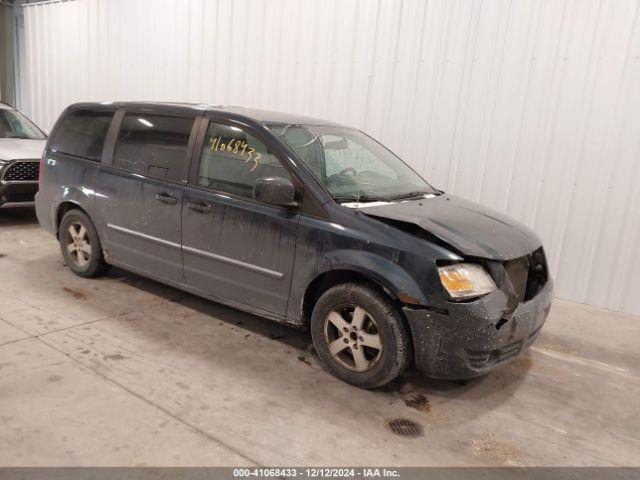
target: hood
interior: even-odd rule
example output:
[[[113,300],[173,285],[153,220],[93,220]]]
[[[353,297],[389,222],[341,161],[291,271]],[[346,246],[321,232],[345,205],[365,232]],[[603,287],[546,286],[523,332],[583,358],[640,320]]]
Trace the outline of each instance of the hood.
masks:
[[[540,247],[541,241],[533,231],[524,225],[508,217],[490,209],[451,195],[443,194],[436,197],[381,205],[361,206],[361,212],[373,217],[385,218],[415,224],[466,255],[502,261],[517,258],[528,254]]]
[[[46,140],[7,138],[0,138],[0,160],[40,159],[42,156],[46,142]]]

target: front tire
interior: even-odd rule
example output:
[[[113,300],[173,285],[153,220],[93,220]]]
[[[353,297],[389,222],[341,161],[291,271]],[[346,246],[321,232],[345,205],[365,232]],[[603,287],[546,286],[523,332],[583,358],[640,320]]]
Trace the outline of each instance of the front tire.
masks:
[[[383,293],[362,284],[348,283],[332,287],[319,298],[314,308],[311,320],[311,332],[315,348],[321,360],[331,373],[346,382],[361,388],[370,389],[384,385],[395,379],[408,365],[410,356],[410,340],[400,314],[389,298]]]
[[[60,224],[58,236],[62,255],[67,265],[76,275],[87,278],[91,278],[99,276],[106,272],[109,267],[104,260],[100,240],[94,225],[86,213],[80,210],[74,209],[67,212],[63,217]]]

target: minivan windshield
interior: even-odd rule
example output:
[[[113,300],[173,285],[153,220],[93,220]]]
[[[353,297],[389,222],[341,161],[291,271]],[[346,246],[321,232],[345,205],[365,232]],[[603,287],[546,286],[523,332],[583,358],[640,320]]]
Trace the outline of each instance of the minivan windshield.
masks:
[[[34,124],[21,113],[19,111],[0,108],[0,138],[34,139],[41,140],[46,138],[45,134]]]
[[[277,134],[306,164],[337,202],[358,202],[387,201],[419,197],[429,194],[441,193],[432,187],[403,161],[382,145],[359,130],[346,127],[314,125],[270,125],[269,128]]]

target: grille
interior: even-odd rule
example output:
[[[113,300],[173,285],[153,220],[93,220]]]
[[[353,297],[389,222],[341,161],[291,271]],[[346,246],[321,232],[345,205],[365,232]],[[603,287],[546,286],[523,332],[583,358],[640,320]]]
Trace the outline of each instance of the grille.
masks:
[[[513,286],[518,302],[519,303],[524,301],[529,269],[529,256],[525,256],[517,259],[506,262],[504,266],[508,276]]]
[[[19,161],[10,165],[5,172],[2,180],[6,182],[25,181],[37,181],[39,174],[39,161]]]
[[[397,419],[390,420],[387,424],[390,430],[396,435],[408,438],[415,438],[420,436],[423,432],[422,426],[416,422],[408,419],[402,418],[395,418]]]
[[[525,301],[534,297],[545,285],[548,279],[548,270],[545,253],[542,247],[541,247],[530,255],[529,256],[529,268],[527,282],[524,297]]]
[[[533,298],[543,288],[546,283],[548,278],[546,258],[542,247],[529,255],[505,262],[504,267],[514,288],[518,302],[527,301]]]

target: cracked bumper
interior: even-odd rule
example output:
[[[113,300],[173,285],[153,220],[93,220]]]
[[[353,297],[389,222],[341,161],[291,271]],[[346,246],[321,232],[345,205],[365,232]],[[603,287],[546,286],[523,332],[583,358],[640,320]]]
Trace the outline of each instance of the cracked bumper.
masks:
[[[431,378],[459,379],[473,378],[487,373],[496,367],[518,357],[537,337],[549,313],[552,297],[553,282],[549,279],[544,288],[531,300],[520,304],[510,315],[503,315],[506,309],[507,297],[502,291],[496,291],[475,301],[466,303],[456,303],[450,302],[447,306],[448,314],[436,312],[432,310],[405,308],[403,310],[410,326],[414,345],[416,367]]]

